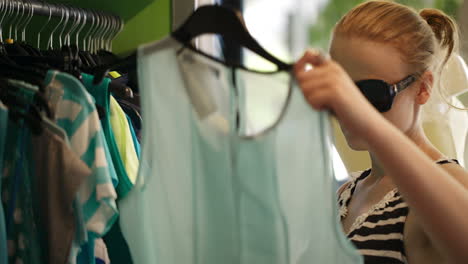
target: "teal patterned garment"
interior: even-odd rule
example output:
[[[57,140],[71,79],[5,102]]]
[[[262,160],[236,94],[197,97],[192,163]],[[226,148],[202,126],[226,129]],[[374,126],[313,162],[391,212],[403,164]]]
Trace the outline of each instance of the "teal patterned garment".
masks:
[[[100,106],[103,111],[101,120],[102,127],[106,141],[109,147],[110,156],[111,156],[119,182],[116,188],[119,200],[123,199],[126,196],[133,186],[133,184],[128,176],[115,139],[110,120],[110,97],[109,84],[111,80],[109,78],[105,78],[100,84],[93,84],[94,76],[82,73],[82,76],[84,84],[87,90],[94,98],[98,106]],[[130,255],[121,234],[119,224],[119,219],[117,218],[116,224],[112,226],[108,233],[104,238],[110,258],[116,263],[131,264],[131,260]],[[86,261],[81,260],[80,263],[87,264]]]
[[[324,264],[362,264],[361,258],[342,233],[337,214],[330,150],[331,144],[329,125],[326,113],[316,112],[305,102],[299,89],[295,86],[290,87],[290,73],[263,74],[230,68],[181,47],[171,38],[161,42],[140,47],[138,57],[139,83],[141,91],[143,123],[142,153],[138,178],[134,188],[119,204],[122,231],[129,245],[134,263],[181,264]],[[278,120],[278,124],[268,131]]]
[[[117,145],[110,121],[110,97],[109,84],[111,80],[105,77],[101,84],[93,85],[94,76],[82,73],[82,76],[84,84],[87,90],[94,98],[96,102],[104,111],[101,121],[103,131],[115,169],[119,182],[116,189],[119,199],[124,198],[133,185],[127,174],[121,157]]]
[[[10,118],[7,123],[6,132],[6,141],[3,156],[2,185],[2,201],[5,212],[5,216],[7,240],[8,263],[41,263],[43,257],[41,253],[39,233],[36,224],[37,217],[34,213],[34,209],[37,206],[32,183],[34,176],[34,161],[32,158],[30,149],[32,132],[22,119],[14,119]],[[11,85],[15,85],[19,90],[15,96],[21,97],[26,102],[32,102],[33,96],[37,87],[29,86],[16,82],[12,82]]]
[[[0,177],[0,263],[7,263],[7,243],[5,221],[5,217],[3,205],[1,201],[2,193],[2,184],[3,176]],[[1,175],[3,175],[3,163],[5,147],[8,119],[8,111],[7,107],[0,102],[0,169]]]
[[[78,203],[84,227],[85,234],[77,234],[77,240],[72,250],[70,261],[72,263],[76,262],[78,252],[81,245],[81,263],[87,263],[94,260],[94,239],[105,235],[117,218],[118,214],[116,203],[117,195],[115,187],[118,183],[117,176],[95,105],[95,100],[87,91],[80,81],[68,74],[56,71],[49,71],[46,78],[46,97],[54,113],[54,122],[65,131],[69,139],[70,147],[91,170],[92,174],[81,187],[78,196]]]

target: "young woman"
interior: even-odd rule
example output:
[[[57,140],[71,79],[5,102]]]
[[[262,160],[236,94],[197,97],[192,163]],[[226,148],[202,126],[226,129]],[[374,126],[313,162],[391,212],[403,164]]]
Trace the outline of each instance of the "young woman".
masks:
[[[421,108],[428,100],[446,62],[457,48],[457,32],[455,23],[438,9],[424,9],[419,13],[408,7],[388,1],[370,1],[357,6],[341,19],[335,28],[330,50],[331,60],[309,50],[295,65],[295,75],[306,99],[315,109],[332,111],[338,120],[350,147],[356,150],[368,150],[373,167],[356,175],[338,191],[342,225],[345,233],[364,257],[366,264],[375,263],[383,264],[404,263],[417,264],[468,263],[468,174],[456,161],[446,157],[429,142],[421,126],[420,116]],[[306,64],[313,65],[312,70],[307,70]]]

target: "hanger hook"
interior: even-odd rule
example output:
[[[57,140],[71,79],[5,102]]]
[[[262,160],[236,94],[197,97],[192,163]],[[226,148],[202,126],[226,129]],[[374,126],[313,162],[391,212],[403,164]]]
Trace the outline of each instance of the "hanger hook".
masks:
[[[15,11],[15,6],[13,1],[10,1],[8,13],[7,18],[7,22],[9,22],[10,24],[9,31],[8,35],[9,33],[8,39],[11,39],[11,23],[13,19],[14,19]]]
[[[68,19],[66,24],[62,29],[60,35],[60,39],[62,39],[62,33],[63,35],[63,45],[67,45],[67,32],[72,29],[75,21],[74,15],[70,6],[65,6],[65,7],[67,11]],[[71,22],[71,25],[69,29],[67,31],[66,25],[67,27],[68,22]]]
[[[71,46],[70,35],[77,27],[80,22],[81,18],[81,16],[76,10],[74,7],[69,7],[72,15],[73,15],[73,23],[69,30],[67,31],[64,37],[64,39],[65,45]]]
[[[77,23],[75,25],[72,31],[69,32],[68,37],[68,45],[71,45],[71,35],[80,28],[82,19],[85,17],[82,18],[82,14],[79,9],[75,8],[74,9],[75,14],[79,17],[78,18]]]
[[[104,49],[105,48],[104,44],[105,38],[106,37],[109,26],[110,22],[109,24],[108,16],[105,14],[101,13],[102,17],[103,17],[103,21],[104,21],[102,29],[99,36],[100,36],[99,41],[99,47],[100,49]]]
[[[108,49],[111,53],[112,49],[112,42],[115,37],[117,32],[118,32],[119,28],[119,20],[117,16],[111,15],[112,25],[112,29],[109,35],[108,40]]]
[[[53,28],[53,29],[50,36],[48,41],[47,46],[48,49],[52,49],[53,51],[53,35],[60,25],[61,25],[64,18],[64,11],[61,7],[60,12],[61,10],[61,18],[59,22],[55,28]]]
[[[6,1],[7,5],[6,6],[5,17],[6,27],[8,27],[8,23],[6,22],[9,22],[11,15],[13,11],[12,12],[13,8],[13,3],[10,1]]]
[[[14,15],[14,2],[10,1],[9,6],[7,17],[7,22],[11,24],[11,21]],[[11,31],[10,29],[9,35],[7,40],[11,38]]]
[[[96,26],[93,30],[89,37],[88,44],[90,48],[90,51],[91,53],[95,53],[95,35],[96,33],[99,29],[101,25],[100,17],[98,13],[94,11],[93,12],[94,16],[95,14],[96,22]]]
[[[21,30],[23,23],[23,18],[25,15],[26,8],[26,4],[24,3],[21,4],[22,12],[22,13],[18,20],[17,20],[15,24],[14,35],[15,37],[13,38],[17,41],[20,41],[18,37],[18,31],[22,31]],[[26,18],[27,20],[27,16],[26,14]]]
[[[26,8],[24,3],[21,3],[20,6],[22,10],[21,16],[18,19],[15,24],[14,35],[14,39],[17,41],[19,41],[18,34],[19,29],[20,31],[23,23],[23,18],[25,15]]]
[[[25,42],[26,42],[26,29],[29,25],[34,15],[34,5],[33,7],[32,3],[28,2],[28,5],[29,15],[27,20],[25,20],[24,27],[23,25],[21,36],[22,34],[22,41]]]
[[[113,47],[113,41],[117,35],[120,29],[120,21],[119,17],[115,16],[111,16],[113,17],[114,24],[114,28],[110,37],[109,42],[109,51],[111,51],[112,53]]]
[[[12,2],[12,9],[11,11],[12,17],[10,21],[9,34],[9,39],[12,39],[13,35],[12,33],[14,33],[13,30],[13,25],[15,21],[19,14],[19,3],[17,2]]]
[[[90,46],[85,44],[87,44],[87,39],[90,35],[91,31],[94,29],[95,21],[95,17],[93,13],[91,15],[92,23],[89,28],[84,37],[83,38],[83,50],[89,51],[90,53]]]
[[[77,36],[77,32],[83,27],[80,25],[84,24],[81,22],[85,20],[85,15],[81,11],[79,8],[75,8],[77,9],[75,10],[79,16],[79,21],[76,26],[75,30],[72,32],[75,33],[75,39]],[[72,35],[70,32],[70,43],[72,40]],[[78,41],[76,40],[75,44],[77,47],[78,49]]]
[[[24,42],[25,42],[25,30],[27,26],[29,19],[30,21],[31,13],[31,5],[28,1],[26,4],[26,11],[27,11],[25,20],[21,24],[18,29],[18,30],[20,33],[21,37],[21,41]]]
[[[100,32],[99,33],[98,38],[99,36],[99,49],[104,49],[104,40],[107,33],[108,28],[109,24],[109,21],[107,15],[101,13],[101,14],[103,18],[103,26]]]
[[[97,35],[97,41],[98,45],[97,46],[99,50],[102,49],[102,41],[105,35],[107,27],[108,21],[107,22],[107,17],[103,14],[101,12],[101,15],[103,22],[102,26],[98,34]]]
[[[86,12],[83,11],[83,22],[79,28],[76,33],[76,45],[78,48],[79,44],[79,35],[83,29],[86,24],[87,20],[87,16]],[[80,11],[83,9],[79,8],[77,9]]]
[[[97,33],[100,30],[102,21],[101,20],[100,14],[96,11],[95,13],[97,22],[95,30],[93,32],[90,37],[90,42],[92,53],[96,53],[96,37]]]
[[[19,40],[19,38],[17,33],[20,32],[23,25],[23,18],[24,16],[27,20],[28,18],[28,14],[25,12],[28,11],[25,3],[23,3],[21,4],[22,10],[22,14],[19,20],[17,21],[15,31],[15,38],[18,42]],[[26,13],[26,17],[25,15]]]
[[[65,18],[64,25],[62,27],[58,37],[59,41],[59,49],[63,46],[62,37],[62,36],[67,25],[69,20],[70,15],[69,10],[65,5],[61,5],[65,13]]]
[[[15,40],[18,41],[19,41],[18,34],[19,29],[21,29],[21,27],[23,24],[23,17],[25,17],[26,5],[23,3],[19,3],[18,1],[19,6],[22,8],[22,12],[20,17],[18,19],[15,24],[15,28],[14,32]]]
[[[97,35],[97,46],[98,50],[102,49],[102,40],[104,36],[105,32],[107,28],[107,24],[108,22],[106,17],[102,12],[100,13],[103,23],[101,29]]]
[[[6,14],[6,0],[2,0],[1,3],[0,14],[1,12],[0,25],[0,42],[3,43],[3,21]]]
[[[106,35],[105,45],[105,49],[110,52],[111,50],[111,44],[110,46],[111,41],[111,37],[112,37],[115,30],[116,24],[116,23],[115,19],[113,15],[109,15],[108,17],[110,22],[110,25],[107,36]]]
[[[113,46],[112,45],[115,38],[123,31],[124,27],[124,20],[120,17],[115,17],[118,25],[117,24],[117,29],[111,39],[110,44],[110,50],[112,51]]]
[[[12,14],[15,14],[10,22],[9,33],[9,39],[12,39],[12,31],[14,34],[13,29],[13,25],[16,20],[16,19],[19,15],[20,11],[20,6],[19,2],[13,1],[12,4]],[[14,4],[16,5],[13,5]]]
[[[108,31],[106,35],[105,42],[105,49],[110,52],[110,40],[115,29],[115,20],[113,16],[114,15],[108,15],[109,26]]]
[[[49,16],[47,21],[41,28],[37,34],[38,35],[37,42],[37,48],[40,49],[40,35],[42,31],[43,31],[46,26],[47,25],[48,25],[51,20],[52,15],[52,11],[51,7],[48,3],[44,3],[48,8],[49,12]]]

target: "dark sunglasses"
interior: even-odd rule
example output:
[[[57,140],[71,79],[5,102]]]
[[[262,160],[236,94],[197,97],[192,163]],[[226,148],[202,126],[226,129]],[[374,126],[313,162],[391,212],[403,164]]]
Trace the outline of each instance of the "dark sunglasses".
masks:
[[[416,75],[410,75],[401,81],[395,84],[389,84],[382,80],[371,79],[367,80],[363,80],[355,82],[357,86],[372,105],[381,113],[389,111],[391,109],[395,96],[400,92],[408,87],[417,80]]]

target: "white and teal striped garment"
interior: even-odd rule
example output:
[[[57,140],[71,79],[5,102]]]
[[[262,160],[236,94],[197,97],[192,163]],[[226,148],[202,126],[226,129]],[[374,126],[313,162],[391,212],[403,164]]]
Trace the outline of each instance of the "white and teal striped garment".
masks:
[[[92,174],[81,187],[77,197],[78,203],[81,208],[80,212],[83,223],[89,240],[95,237],[101,237],[110,229],[118,214],[115,201],[117,197],[115,187],[118,182],[116,174],[104,136],[93,98],[76,78],[67,74],[56,71],[49,71],[46,78],[46,95],[54,115],[55,122],[66,132],[69,139],[71,149],[92,169]],[[92,249],[93,241],[87,241],[92,244],[86,248]],[[80,237],[80,231],[78,228],[76,236]],[[71,255],[77,254],[76,250]],[[83,242],[83,238],[77,242]]]

